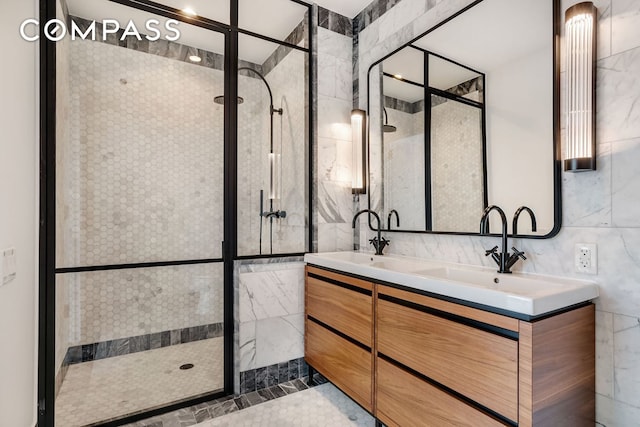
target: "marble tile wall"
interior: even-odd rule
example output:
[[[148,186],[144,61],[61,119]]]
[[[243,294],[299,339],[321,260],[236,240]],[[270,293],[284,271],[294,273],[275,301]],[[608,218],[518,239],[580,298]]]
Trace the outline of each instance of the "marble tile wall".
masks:
[[[640,175],[636,166],[640,161],[640,34],[640,3],[629,0],[598,0],[594,3],[599,9],[599,50],[597,66],[597,119],[598,171],[581,174],[562,174],[563,196],[563,226],[557,237],[546,240],[516,240],[513,244],[527,252],[528,260],[517,267],[523,271],[596,280],[600,287],[601,296],[597,301],[597,365],[596,380],[597,422],[608,427],[636,425],[640,415],[640,373],[638,369],[640,341],[640,217]],[[372,22],[358,34],[358,85],[361,93],[366,93],[366,73],[369,65],[470,3],[470,0],[443,0],[430,2],[403,0],[380,18]],[[484,257],[484,250],[496,244],[497,239],[465,236],[394,234],[389,253],[489,266],[491,262]],[[574,245],[580,242],[592,242],[598,245],[598,274],[593,276],[576,273],[573,266]],[[366,245],[367,231],[361,228],[360,244]],[[563,11],[574,2],[562,1]],[[358,100],[360,107],[366,103],[366,96]]]
[[[82,345],[208,324],[223,322],[223,272],[222,263],[189,265],[57,274],[56,285],[65,287],[68,299],[69,315],[69,346]]]
[[[304,264],[301,257],[286,257],[236,261],[234,280],[234,321],[235,375],[234,384],[236,392],[240,391],[242,373],[304,357]]]
[[[318,235],[318,251],[347,250],[353,248],[351,222],[354,211],[351,190],[351,177],[352,153],[350,115],[352,107],[352,37],[321,27],[317,29],[318,61],[318,126],[316,191],[317,199]]]

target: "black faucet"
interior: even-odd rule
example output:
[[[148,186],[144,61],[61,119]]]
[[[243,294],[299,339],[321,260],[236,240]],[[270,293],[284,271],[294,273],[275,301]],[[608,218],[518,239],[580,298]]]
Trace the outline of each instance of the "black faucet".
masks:
[[[517,236],[517,226],[519,217],[522,211],[527,211],[530,217],[531,221],[531,228],[532,232],[537,232],[537,224],[535,215],[533,211],[529,207],[525,206],[521,206],[521,207],[517,209],[514,215],[512,225],[512,234]]]
[[[391,218],[394,213],[396,217],[396,226],[399,227],[400,225],[399,215],[397,211],[398,210],[393,209],[389,212],[387,220],[387,229],[390,230],[391,230]]]
[[[489,254],[499,267],[498,273],[511,273],[510,269],[519,258],[526,259],[523,253],[512,246],[513,254],[509,254],[507,250],[507,219],[503,210],[499,206],[493,205],[486,208],[480,221],[480,234],[487,234],[488,222],[488,218],[491,211],[496,210],[500,216],[502,224],[502,253],[497,253],[498,246],[486,251],[485,255],[489,257]]]
[[[376,250],[375,255],[383,255],[383,250],[388,244],[389,246],[390,241],[381,236],[381,222],[379,217],[377,213],[369,209],[363,209],[355,214],[352,221],[352,228],[355,228],[356,224],[356,219],[362,214],[366,212],[374,216],[377,221],[377,237],[369,240]]]

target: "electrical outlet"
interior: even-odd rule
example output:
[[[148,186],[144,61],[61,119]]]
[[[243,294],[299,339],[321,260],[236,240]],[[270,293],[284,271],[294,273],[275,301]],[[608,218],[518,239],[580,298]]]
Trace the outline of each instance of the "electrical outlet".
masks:
[[[593,275],[597,274],[597,247],[595,243],[579,243],[575,245],[575,255],[574,259],[575,271],[580,273],[593,274]]]
[[[4,285],[15,279],[16,275],[16,250],[13,248],[2,251],[2,258],[0,261],[0,286]]]

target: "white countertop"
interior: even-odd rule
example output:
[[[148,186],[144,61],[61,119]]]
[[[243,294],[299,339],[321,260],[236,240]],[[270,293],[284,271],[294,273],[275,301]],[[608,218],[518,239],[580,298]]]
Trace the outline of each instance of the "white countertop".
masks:
[[[304,261],[310,264],[370,278],[469,302],[530,316],[538,316],[597,298],[599,294],[597,284],[589,281],[550,276],[522,273],[500,274],[493,268],[473,266],[392,255],[377,256],[371,253],[359,252],[331,252],[305,254]]]

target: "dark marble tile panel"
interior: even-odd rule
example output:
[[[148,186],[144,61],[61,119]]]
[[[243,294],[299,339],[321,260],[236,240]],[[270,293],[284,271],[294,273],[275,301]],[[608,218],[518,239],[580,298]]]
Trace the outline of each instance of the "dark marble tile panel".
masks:
[[[208,405],[207,407],[197,410],[194,414],[195,422],[200,423],[212,418],[211,414],[210,413]]]
[[[148,53],[155,55],[160,56],[166,57],[168,55],[170,42],[166,40],[162,39],[157,40],[149,43],[148,49]]]
[[[233,399],[217,404],[208,409],[212,418],[213,418],[235,412],[239,410],[238,406],[235,399]]]
[[[182,343],[182,336],[181,331],[183,331],[178,329],[176,330],[171,330],[170,333],[170,345],[176,345]]]
[[[291,382],[287,382],[285,383],[279,384],[278,387],[282,389],[286,394],[292,394],[300,390]]]
[[[288,362],[283,362],[278,364],[278,382],[276,383],[281,383],[289,380],[289,366]]]
[[[115,341],[107,341],[105,342],[100,342],[95,344],[95,354],[94,359],[102,359],[112,357],[114,352],[113,349]]]
[[[261,396],[264,401],[272,400],[276,397],[274,395],[270,390],[270,388],[265,389],[257,390],[256,393]]]
[[[255,386],[256,390],[259,389],[266,388],[268,387],[267,382],[267,375],[268,377],[267,367],[262,367],[264,368],[257,368],[255,371]]]
[[[130,347],[131,345],[130,338],[120,338],[122,339],[113,340],[113,355],[116,356],[128,354],[131,352]]]
[[[96,345],[94,344],[86,344],[81,346],[82,352],[82,362],[84,362],[91,361],[95,359],[95,351]]]
[[[240,393],[242,394],[256,390],[256,371],[253,369],[240,373]]]
[[[69,364],[78,363],[82,361],[82,350],[81,346],[73,346],[75,347],[70,347],[67,351],[65,358],[66,363]]]
[[[269,387],[271,387],[277,385],[279,381],[279,373],[278,364],[274,364],[276,365],[271,365],[267,367],[267,374],[266,387],[256,388],[259,389]]]
[[[131,337],[129,347],[130,345],[130,353],[133,353],[150,350],[150,335],[143,335],[141,336]]]
[[[293,359],[288,362],[289,374],[287,380],[293,380],[299,378],[300,378],[300,365],[301,359]],[[285,381],[280,381],[283,382]]]
[[[325,29],[329,29],[329,15],[331,12],[327,9],[319,6],[318,9],[318,26]]]
[[[309,372],[309,367],[305,360],[303,358],[300,363],[300,378],[302,378],[308,376]]]
[[[133,36],[127,36],[125,40],[126,46],[127,48],[146,53],[148,53],[149,49],[149,41],[144,36],[139,40]]]
[[[266,389],[267,390],[273,394],[274,398],[277,398],[285,396],[287,393],[279,386],[281,385],[279,385]]]
[[[171,331],[165,331],[161,332],[161,347],[166,347],[171,345]]]
[[[162,346],[162,333],[154,333],[149,335],[150,345],[150,349],[154,349],[161,348]]]
[[[208,329],[207,338],[215,338],[224,336],[224,332],[223,323],[214,323],[216,324],[212,324],[208,325]]]
[[[267,400],[268,400],[258,393],[258,391],[254,391],[256,392],[250,392],[245,395],[248,401],[251,405],[254,405],[262,403]]]
[[[306,383],[299,379],[296,379],[291,382],[292,385],[295,386],[298,391],[301,391],[309,388]]]
[[[251,405],[247,397],[248,396],[244,394],[234,399],[234,402],[238,409],[241,410],[250,407]]]

